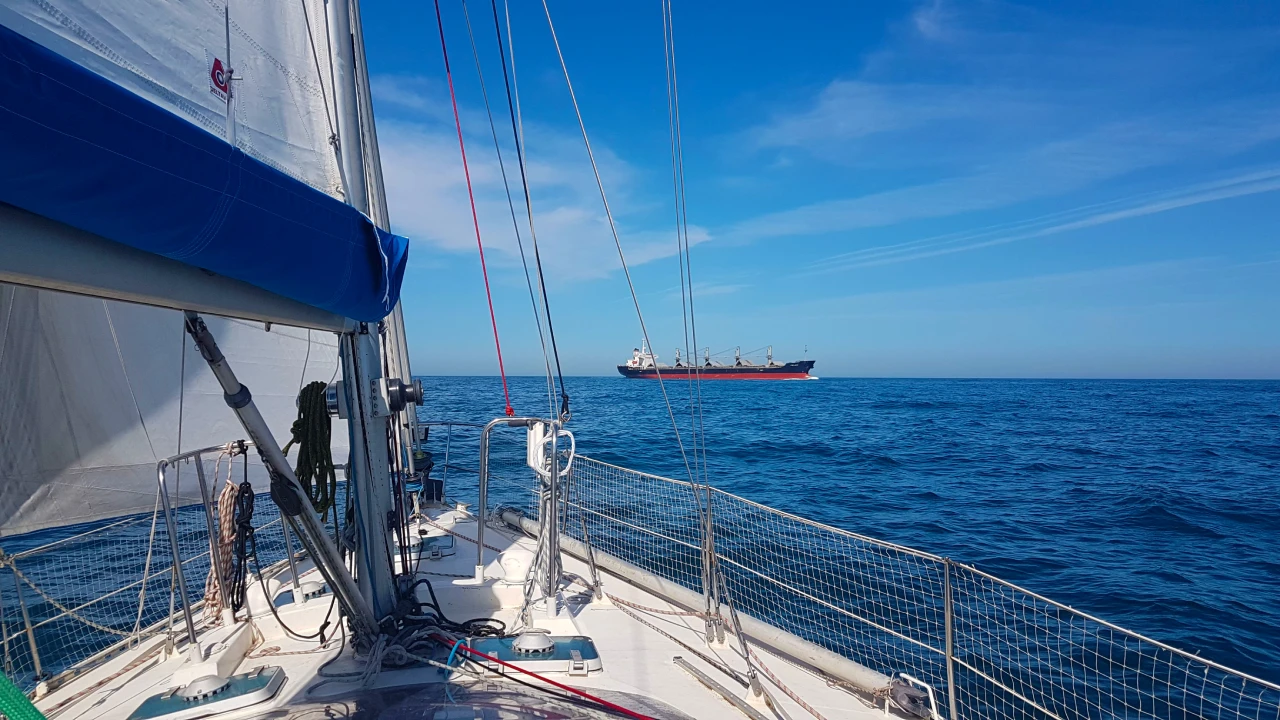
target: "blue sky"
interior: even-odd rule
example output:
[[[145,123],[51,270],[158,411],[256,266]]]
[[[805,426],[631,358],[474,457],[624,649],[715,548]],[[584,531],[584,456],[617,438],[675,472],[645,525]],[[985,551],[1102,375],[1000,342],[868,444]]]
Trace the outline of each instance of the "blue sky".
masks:
[[[817,375],[1003,377],[1280,377],[1280,4],[1095,2],[1035,5],[1003,3],[677,3],[674,11],[699,340],[714,351],[773,345],[778,359],[817,358]],[[364,19],[384,169],[395,229],[414,240],[403,295],[415,373],[496,374],[497,364],[433,10],[429,3],[365,2]],[[655,0],[618,3],[549,2],[656,350],[667,360],[683,341],[672,193],[660,4]],[[568,374],[609,374],[639,341],[640,331],[540,5],[520,1],[512,18],[536,220],[564,369]],[[507,370],[512,374],[539,374],[541,353],[460,3],[444,0],[442,8]],[[510,173],[515,173],[490,7],[476,0],[468,5]]]

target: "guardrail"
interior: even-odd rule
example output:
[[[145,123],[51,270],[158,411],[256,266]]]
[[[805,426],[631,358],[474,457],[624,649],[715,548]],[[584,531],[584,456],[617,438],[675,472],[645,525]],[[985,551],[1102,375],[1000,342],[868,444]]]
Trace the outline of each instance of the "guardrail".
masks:
[[[1199,657],[1073,609],[974,568],[940,556],[849,532],[764,506],[726,492],[698,487],[704,505],[709,494],[716,561],[736,609],[884,674],[907,673],[935,688],[941,714],[951,720],[1045,718],[1060,720],[1115,718],[1237,719],[1274,720],[1280,717],[1280,686]],[[701,593],[703,556],[697,496],[689,483],[647,474],[579,456],[573,467],[563,532],[654,574]]]
[[[5,674],[20,688],[29,693],[52,691],[71,677],[97,666],[119,651],[149,637],[168,635],[176,639],[188,635],[186,609],[194,629],[202,628],[206,620],[198,612],[211,568],[211,516],[202,505],[166,509],[159,488],[168,485],[169,494],[176,496],[175,481],[194,482],[196,473],[189,471],[160,482],[154,512],[78,528],[65,528],[5,539],[9,549],[45,539],[50,541],[11,554],[0,551],[0,650]],[[255,505],[254,523],[258,554],[264,569],[286,558],[289,541],[277,508],[264,494]],[[222,452],[223,446],[190,452],[162,462],[161,472],[204,461],[203,456]],[[232,483],[241,479],[239,464]]]
[[[446,499],[453,503],[466,498],[473,509],[480,513],[481,499],[490,508],[498,504],[507,504],[533,511],[537,505],[537,492],[532,473],[525,465],[525,434],[521,426],[517,437],[509,433],[497,443],[486,442],[484,430],[489,423],[419,419],[419,426],[430,431],[419,437],[420,449],[430,452],[430,461],[433,465],[432,476],[443,483]],[[510,418],[501,418],[495,427],[499,429]],[[480,487],[482,473],[485,477],[483,494]]]

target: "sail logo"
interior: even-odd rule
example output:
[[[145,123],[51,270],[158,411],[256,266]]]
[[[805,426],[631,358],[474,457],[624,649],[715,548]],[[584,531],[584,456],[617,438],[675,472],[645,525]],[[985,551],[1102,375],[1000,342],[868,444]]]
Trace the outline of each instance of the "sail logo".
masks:
[[[209,64],[209,85],[211,93],[223,101],[227,101],[230,89],[229,82],[230,78],[228,70],[220,58],[213,56],[206,50],[206,57]]]

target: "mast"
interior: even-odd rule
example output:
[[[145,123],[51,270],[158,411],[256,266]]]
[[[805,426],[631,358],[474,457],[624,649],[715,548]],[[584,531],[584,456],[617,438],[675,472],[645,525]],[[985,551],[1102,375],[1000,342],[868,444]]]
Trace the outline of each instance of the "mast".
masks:
[[[356,67],[355,75],[361,121],[359,125],[368,174],[366,179],[371,217],[378,226],[387,231],[391,229],[373,110],[363,34],[359,0],[350,0],[354,56]],[[386,322],[390,367],[403,381],[412,382],[412,376],[401,302],[397,304]],[[416,470],[412,449],[418,434],[418,421],[415,406],[409,405],[402,412],[410,437],[401,440],[406,448],[410,448],[407,459],[409,472]]]
[[[364,159],[354,53],[350,8],[347,0],[331,0],[326,3],[328,11],[332,53],[331,61],[334,74],[334,102],[336,111],[339,152],[346,180],[344,191],[348,204],[366,215],[371,216],[367,189],[366,168]]]
[[[382,374],[377,338],[365,325],[359,332],[342,336],[340,347],[350,434],[351,466],[359,547],[356,551],[358,584],[361,593],[379,619],[391,613],[395,604],[393,569],[388,562],[392,555],[389,539],[388,515],[394,508],[387,453],[386,414],[376,413],[377,401],[374,390]],[[371,217],[366,169],[351,8],[347,0],[331,0],[327,2],[335,83],[334,91],[339,149],[347,182],[345,190],[348,204]]]

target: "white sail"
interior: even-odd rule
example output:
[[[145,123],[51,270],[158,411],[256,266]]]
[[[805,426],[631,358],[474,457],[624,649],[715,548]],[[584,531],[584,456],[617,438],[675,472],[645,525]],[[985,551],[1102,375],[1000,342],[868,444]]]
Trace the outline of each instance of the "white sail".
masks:
[[[180,452],[243,438],[245,433],[224,402],[222,392],[184,334],[180,312],[11,285],[0,285],[0,536],[151,510],[156,499],[156,461]],[[331,196],[342,198],[342,178],[332,137],[336,129],[325,0],[228,3],[217,0],[0,0],[0,24],[211,133],[233,142],[247,154]],[[336,341],[334,334],[275,326],[267,333],[261,323],[205,318],[281,444],[288,440],[300,383],[335,377]],[[199,498],[190,466],[182,470],[180,504]],[[334,425],[335,462],[345,463],[346,425]],[[227,124],[226,69],[233,69],[234,124]],[[255,481],[266,478],[255,457]]]
[[[0,284],[0,537],[151,510],[156,500],[157,461],[178,453],[180,430],[182,452],[244,438],[244,430],[226,404],[220,387],[184,332],[182,315],[176,311]],[[261,323],[205,317],[226,355],[248,387],[277,440],[288,441],[300,384],[334,379],[337,365],[337,343],[334,334],[275,326],[268,332]],[[181,504],[200,499],[192,466],[179,471]],[[336,420],[333,431],[335,463],[346,463],[346,424]],[[265,474],[254,457],[250,475],[258,489],[265,489]]]
[[[225,69],[230,39],[230,61],[234,71],[235,143],[246,153],[335,197],[341,197],[340,175],[330,139],[332,112],[325,103],[333,103],[324,0],[230,3],[229,34],[226,19],[228,3],[211,0],[165,2],[158,0],[0,0],[0,23],[59,54],[220,137],[227,138],[226,100],[214,78],[215,66]]]

